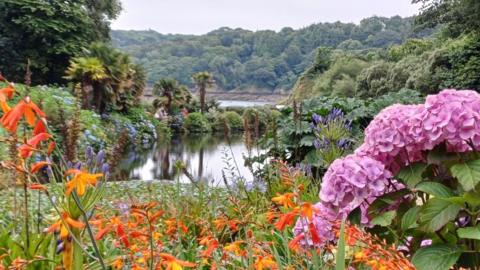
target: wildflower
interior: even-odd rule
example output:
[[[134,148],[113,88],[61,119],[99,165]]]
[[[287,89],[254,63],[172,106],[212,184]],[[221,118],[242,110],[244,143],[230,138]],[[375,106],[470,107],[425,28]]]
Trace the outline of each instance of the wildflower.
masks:
[[[255,268],[256,270],[271,269],[277,269],[277,267],[276,263],[271,256],[259,256],[255,262]]]
[[[45,115],[31,100],[28,96],[23,99],[12,109],[7,112],[3,116],[0,120],[3,126],[9,131],[13,133],[17,130],[18,123],[23,116],[29,125],[33,127],[36,122],[36,116],[41,118],[45,118]]]
[[[165,253],[161,253],[159,254],[162,260],[162,264],[166,265],[166,270],[182,270],[184,266],[185,267],[195,267],[196,265],[197,264],[185,261],[180,260],[169,254]]]
[[[33,133],[35,135],[37,135],[41,133],[47,133],[47,129],[44,120],[40,119],[41,120],[38,120],[34,128]]]
[[[108,233],[113,231],[116,235],[117,239],[121,241],[125,247],[129,247],[130,243],[123,224],[119,217],[114,217],[109,220],[108,225],[104,228],[98,231],[98,232],[95,237],[96,241],[101,239]],[[97,224],[101,226],[101,222]]]
[[[37,173],[39,170],[47,166],[52,165],[49,162],[45,161],[41,161],[39,162],[38,162],[32,165],[30,171],[33,174]]]
[[[302,204],[300,208],[301,214],[304,217],[308,218],[309,222],[310,221],[312,220],[314,211],[316,211],[316,210],[311,203],[307,202],[306,202]]]
[[[206,258],[210,257],[214,250],[218,248],[219,244],[217,240],[211,236],[209,236],[202,238],[200,241],[200,245],[206,246],[206,248],[202,253],[202,257]]]
[[[288,226],[292,225],[295,221],[295,219],[298,214],[298,210],[296,209],[284,214],[281,214],[279,220],[274,224],[275,228],[282,231],[284,230],[286,226]]]
[[[13,87],[13,85],[9,84],[7,87],[0,89],[0,107],[4,113],[6,113],[10,111],[10,107],[8,106],[7,101],[8,99],[12,99],[15,90]]]
[[[63,212],[60,219],[50,226],[50,227],[45,231],[50,233],[53,232],[59,232],[60,234],[60,238],[63,240],[67,239],[67,238],[69,234],[69,230],[67,226],[74,228],[80,229],[85,227],[85,224],[79,221],[73,219],[65,212]]]
[[[277,193],[277,196],[272,198],[272,201],[280,205],[283,205],[286,209],[291,208],[293,208],[295,205],[293,201],[291,200],[296,196],[292,193],[286,193],[282,195],[281,195]]]
[[[244,256],[246,255],[246,251],[241,249],[240,245],[244,243],[244,241],[236,241],[229,244],[224,247],[224,250],[235,254],[237,256]]]
[[[188,231],[188,228],[185,226],[181,220],[177,220],[176,218],[171,218],[164,221],[167,226],[166,234],[171,235],[175,234],[178,230],[179,229],[185,233],[189,232]]]
[[[111,265],[113,268],[114,269],[122,269],[124,264],[123,261],[123,259],[122,258],[118,258],[114,260]]]
[[[72,180],[69,181],[66,185],[66,194],[67,196],[71,194],[71,192],[75,189],[77,193],[79,196],[83,196],[86,190],[87,185],[94,186],[96,183],[98,178],[102,177],[104,175],[102,174],[92,174],[78,170],[74,169],[73,169],[66,171],[66,175],[74,175]]]
[[[42,142],[51,138],[53,136],[47,133],[39,133],[32,138],[28,140],[27,141],[26,143],[18,147],[20,157],[25,158],[26,158],[30,157],[33,151],[37,151],[38,144]]]

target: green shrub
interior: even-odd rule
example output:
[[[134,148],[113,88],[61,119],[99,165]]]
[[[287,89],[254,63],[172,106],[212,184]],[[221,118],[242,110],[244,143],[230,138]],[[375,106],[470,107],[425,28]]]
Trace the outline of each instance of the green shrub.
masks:
[[[186,131],[190,133],[206,133],[211,131],[211,126],[208,121],[206,117],[200,113],[196,112],[192,113],[191,113],[185,118],[183,126]]]
[[[243,122],[242,117],[236,112],[232,111],[228,111],[224,113],[223,114],[223,115],[225,118],[231,130],[239,130],[243,129]]]

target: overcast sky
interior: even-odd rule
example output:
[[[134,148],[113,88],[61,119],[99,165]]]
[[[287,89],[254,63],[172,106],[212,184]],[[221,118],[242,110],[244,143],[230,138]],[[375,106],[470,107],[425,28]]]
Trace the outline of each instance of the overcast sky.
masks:
[[[277,31],[286,26],[296,29],[318,22],[332,22],[337,21],[357,23],[363,18],[375,15],[382,16],[410,16],[418,13],[418,6],[411,5],[411,0],[122,0],[124,10],[118,19],[112,25],[113,29],[136,30],[152,29],[162,33],[203,34],[223,26],[234,28],[238,27],[251,30],[260,30],[269,29]]]

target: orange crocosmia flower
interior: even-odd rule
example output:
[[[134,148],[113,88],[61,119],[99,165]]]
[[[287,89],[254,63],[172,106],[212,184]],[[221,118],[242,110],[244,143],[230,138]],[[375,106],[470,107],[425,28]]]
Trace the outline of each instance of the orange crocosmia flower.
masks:
[[[281,215],[279,219],[274,225],[278,230],[282,231],[286,228],[285,227],[289,226],[293,224],[297,215],[298,215],[298,211],[296,210],[294,210],[287,213]]]
[[[13,133],[17,130],[18,123],[23,116],[29,125],[33,127],[36,122],[36,116],[41,118],[45,118],[45,114],[32,102],[28,96],[22,100],[12,109],[3,115],[3,116],[0,120],[3,126],[9,131]]]
[[[111,265],[113,268],[114,269],[122,269],[124,264],[123,261],[123,259],[122,258],[118,258],[114,260]]]
[[[75,189],[77,193],[79,196],[83,196],[85,192],[88,185],[93,186],[95,185],[98,179],[99,178],[103,176],[103,174],[92,174],[78,170],[74,169],[73,169],[66,171],[66,175],[74,175],[72,179],[66,184],[66,194],[67,196],[71,194],[71,192]]]
[[[256,270],[271,269],[277,269],[277,265],[276,263],[271,256],[259,256],[256,261],[255,264],[255,268]]]
[[[46,230],[46,232],[59,232],[60,234],[60,238],[63,240],[67,239],[69,232],[68,228],[65,226],[69,226],[72,228],[76,228],[80,229],[85,227],[85,224],[79,221],[73,219],[68,215],[69,214],[64,212],[61,214],[61,218],[57,221]]]
[[[46,186],[45,186],[41,184],[32,184],[28,186],[29,189],[36,190],[47,190]]]
[[[37,173],[39,170],[49,165],[50,165],[50,163],[46,161],[41,161],[39,162],[38,162],[32,165],[30,171],[33,174]]]
[[[179,229],[186,233],[188,232],[188,228],[185,226],[181,220],[177,220],[176,218],[171,218],[164,221],[167,226],[166,234],[171,235],[177,232],[178,230]]]
[[[307,218],[310,222],[313,218],[313,216],[314,212],[318,212],[317,211],[311,203],[307,202],[306,202],[302,204],[300,208],[301,214],[302,216]]]
[[[211,255],[215,249],[217,249],[219,245],[218,241],[215,238],[211,237],[210,236],[207,243],[204,243],[206,247],[206,248],[202,253],[202,257],[211,257]],[[201,243],[203,242],[202,240]]]
[[[7,101],[8,100],[12,98],[15,91],[15,90],[11,84],[6,87],[1,89],[0,90],[0,106],[3,112],[6,113],[10,111],[10,107],[8,106]]]
[[[304,235],[305,234],[301,233],[298,235],[293,239],[289,242],[288,246],[291,250],[296,251],[298,251],[300,248],[300,241],[304,239]]]
[[[279,213],[273,210],[269,210],[266,214],[267,221],[270,223],[272,223],[274,219],[276,219],[278,217]]]
[[[228,219],[225,217],[220,217],[216,219],[213,222],[213,223],[218,231],[219,230],[220,230],[224,228],[228,223]]]
[[[56,146],[56,144],[53,140],[48,146],[47,151],[47,155],[49,155],[50,156],[54,150]]]
[[[292,193],[286,193],[282,195],[281,195],[277,193],[277,196],[272,198],[272,201],[280,205],[282,205],[286,208],[293,208],[295,205],[293,201],[291,200],[296,196]]]
[[[233,253],[238,256],[242,256],[246,255],[246,251],[242,250],[240,246],[240,245],[244,243],[244,241],[236,241],[224,246],[224,250],[229,252]]]
[[[33,133],[35,135],[42,133],[47,133],[47,129],[45,124],[44,121],[45,120],[39,119],[41,120],[38,120],[34,128]]]
[[[165,253],[159,253],[159,257],[160,256],[162,260],[162,264],[166,265],[166,270],[182,270],[184,266],[185,267],[195,267],[196,265],[197,264],[185,261],[180,260],[169,254]]]
[[[47,133],[39,133],[32,138],[28,140],[27,141],[26,143],[18,147],[20,157],[25,158],[27,158],[31,156],[32,152],[37,150],[38,144],[51,138],[53,136]]]

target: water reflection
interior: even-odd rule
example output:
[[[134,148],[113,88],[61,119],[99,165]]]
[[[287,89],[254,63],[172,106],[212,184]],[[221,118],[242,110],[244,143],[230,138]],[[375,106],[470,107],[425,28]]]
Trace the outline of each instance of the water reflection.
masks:
[[[227,141],[223,136],[203,135],[178,135],[169,142],[159,142],[150,149],[142,152],[131,151],[120,164],[121,171],[120,178],[138,180],[171,180],[179,178],[183,182],[188,182],[190,181],[185,174],[176,170],[175,165],[176,161],[182,161],[185,166],[188,173],[196,180],[211,181],[214,185],[223,182],[222,173],[222,169],[229,178],[233,172],[236,176],[240,175],[248,181],[252,180],[253,176],[249,168],[244,165],[244,156],[248,156],[248,152],[243,142],[241,135],[233,136],[230,140],[230,147]],[[229,160],[228,164],[225,160]]]

